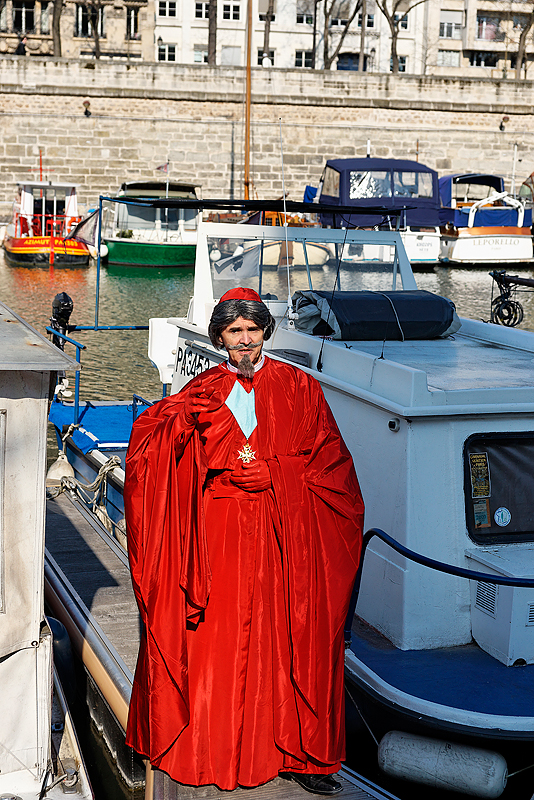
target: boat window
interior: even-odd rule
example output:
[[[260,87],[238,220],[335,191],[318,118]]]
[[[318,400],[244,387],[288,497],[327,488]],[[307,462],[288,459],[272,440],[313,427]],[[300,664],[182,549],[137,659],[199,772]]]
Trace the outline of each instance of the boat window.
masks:
[[[236,286],[244,286],[255,289],[263,296],[268,295],[283,301],[296,290],[335,291],[355,291],[360,290],[389,291],[402,288],[401,278],[397,270],[396,246],[385,245],[350,243],[343,245],[326,241],[293,241],[289,238],[286,246],[286,239],[259,242],[251,239],[220,239],[208,236],[208,247],[211,269],[214,297],[220,297],[229,289]],[[288,288],[288,266],[290,284]]]
[[[464,481],[467,530],[471,539],[480,544],[502,544],[515,542],[534,541],[534,505],[531,500],[534,495],[534,433],[496,433],[476,434],[468,438],[464,447]]]
[[[428,173],[408,171],[394,171],[393,175],[394,185],[394,196],[431,198],[433,195],[433,187],[432,174]]]
[[[321,193],[329,197],[339,198],[340,194],[340,173],[336,170],[327,166],[324,171],[322,188]]]
[[[474,202],[486,198],[496,190],[488,184],[462,183],[453,183],[453,197],[457,202],[462,203]]]
[[[349,176],[349,199],[357,199],[385,197],[392,197],[391,184],[391,172],[382,170],[375,170],[371,171],[350,171]]]
[[[154,229],[158,209],[154,208],[122,204],[118,204],[117,223],[118,230]]]

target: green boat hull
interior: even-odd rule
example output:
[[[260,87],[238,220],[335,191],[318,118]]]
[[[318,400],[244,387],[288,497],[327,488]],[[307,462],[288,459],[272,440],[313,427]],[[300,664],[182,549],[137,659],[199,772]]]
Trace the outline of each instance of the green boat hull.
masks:
[[[196,245],[190,244],[151,243],[134,241],[127,239],[104,239],[105,243],[108,249],[107,264],[114,265],[152,267],[193,267],[195,262]]]

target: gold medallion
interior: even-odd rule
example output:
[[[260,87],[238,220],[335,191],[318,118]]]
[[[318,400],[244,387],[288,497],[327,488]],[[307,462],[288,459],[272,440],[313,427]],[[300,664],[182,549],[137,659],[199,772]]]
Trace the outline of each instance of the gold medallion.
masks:
[[[249,443],[247,441],[240,452],[238,450],[238,458],[242,460],[245,465],[256,459],[255,451],[253,451]]]

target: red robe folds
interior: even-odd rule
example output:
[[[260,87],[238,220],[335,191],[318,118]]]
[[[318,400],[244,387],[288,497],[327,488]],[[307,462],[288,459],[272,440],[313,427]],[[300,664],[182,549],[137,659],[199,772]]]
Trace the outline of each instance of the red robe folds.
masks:
[[[202,374],[199,380],[213,388],[213,410],[200,414],[195,429],[185,425],[183,406],[188,387],[145,411],[134,425],[126,462],[125,503],[132,579],[144,626],[129,713],[127,743],[178,782],[194,785],[216,783],[221,789],[260,785],[283,771],[333,773],[344,756],[343,627],[360,552],[363,505],[353,465],[318,383],[300,370],[267,358],[251,383],[221,365]],[[243,492],[228,479],[246,439],[225,401],[237,380],[248,390],[254,388],[257,426],[248,440],[258,459],[268,461],[273,488],[260,492]]]

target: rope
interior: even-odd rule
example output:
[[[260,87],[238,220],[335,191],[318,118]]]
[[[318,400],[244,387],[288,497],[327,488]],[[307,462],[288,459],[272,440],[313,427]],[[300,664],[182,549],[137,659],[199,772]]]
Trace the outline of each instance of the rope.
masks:
[[[59,496],[63,492],[67,490],[74,493],[79,492],[84,498],[87,504],[92,504],[93,511],[97,504],[97,494],[99,489],[106,483],[108,473],[122,464],[119,456],[111,456],[100,469],[94,481],[90,484],[86,484],[79,480],[70,476],[63,476],[58,487],[48,487],[46,491],[47,499],[53,499]],[[93,497],[89,497],[89,493],[93,493]]]

